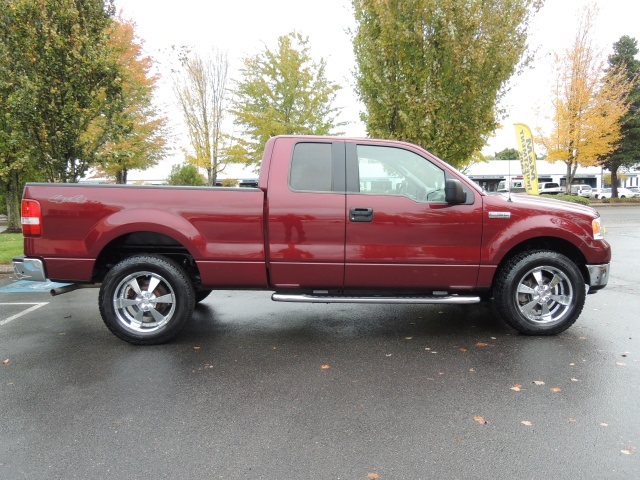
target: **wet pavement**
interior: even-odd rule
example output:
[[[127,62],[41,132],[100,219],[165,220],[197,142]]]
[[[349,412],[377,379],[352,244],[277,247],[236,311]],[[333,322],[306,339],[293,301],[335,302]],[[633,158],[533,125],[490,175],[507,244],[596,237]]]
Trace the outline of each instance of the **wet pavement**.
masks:
[[[640,208],[605,208],[601,210],[614,253],[609,287],[589,297],[579,321],[565,333],[551,338],[521,336],[501,323],[491,306],[302,305],[271,303],[268,292],[217,291],[196,309],[193,320],[172,344],[135,348],[113,337],[103,325],[97,309],[97,290],[81,290],[53,298],[44,293],[0,293],[0,358],[9,361],[0,365],[0,478],[191,478],[248,479],[637,478],[640,468],[640,331],[639,320]],[[7,277],[0,286],[13,282]]]

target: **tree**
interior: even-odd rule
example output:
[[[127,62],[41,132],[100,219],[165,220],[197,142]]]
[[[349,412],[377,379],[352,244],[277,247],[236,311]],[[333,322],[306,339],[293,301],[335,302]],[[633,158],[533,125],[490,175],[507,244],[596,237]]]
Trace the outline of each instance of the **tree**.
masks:
[[[567,179],[566,186],[568,194],[578,165],[587,166],[597,164],[598,158],[606,156],[611,153],[620,137],[620,119],[628,110],[629,104],[627,98],[631,86],[622,70],[613,68],[604,76],[604,62],[599,56],[593,45],[590,37],[595,13],[592,8],[586,8],[580,18],[573,45],[561,55],[555,54],[556,76],[552,96],[553,109],[552,128],[549,135],[540,135],[539,141],[547,151],[549,161],[563,161],[567,167]]]
[[[640,61],[635,58],[639,52],[636,39],[627,36],[623,36],[613,45],[614,53],[608,57],[609,71],[614,72],[619,69],[625,72],[627,81],[633,84],[629,96],[630,106],[629,110],[621,119],[621,129],[619,141],[615,144],[615,148],[608,157],[602,158],[602,163],[611,173],[612,197],[617,198],[618,178],[618,168],[623,167],[632,167],[640,162],[640,84],[639,80],[640,72]]]
[[[56,2],[41,0],[0,0],[0,185],[6,193],[9,230],[19,229],[19,202],[23,182],[40,178],[55,181],[75,180],[85,171],[95,151],[95,145],[99,139],[89,134],[91,122],[108,113],[108,104],[119,92],[117,71],[109,61],[104,30],[110,23],[114,8],[112,0],[63,0]]]
[[[513,148],[506,148],[501,151],[495,153],[495,159],[498,160],[516,160],[520,158],[518,150]]]
[[[188,161],[206,170],[209,186],[215,185],[218,173],[223,172],[227,159],[224,146],[223,124],[227,108],[227,84],[228,62],[227,54],[214,50],[211,55],[203,59],[198,54],[190,58],[186,57],[182,59],[184,74],[174,79],[174,90],[186,122],[189,139],[193,153],[187,155]]]
[[[111,117],[102,122],[97,121],[91,126],[96,130],[103,130],[105,134],[105,142],[95,155],[100,163],[98,170],[103,174],[113,178],[120,184],[126,184],[128,171],[135,169],[144,169],[157,164],[165,152],[167,130],[166,119],[160,116],[153,105],[153,93],[159,76],[150,74],[152,66],[151,58],[142,54],[142,44],[135,34],[135,24],[119,16],[109,29],[109,43],[114,62],[118,67],[122,84],[121,94],[117,100],[119,104],[118,108],[114,108]]]
[[[362,117],[371,136],[405,140],[421,145],[456,166],[462,167],[485,145],[488,137],[497,127],[497,106],[505,91],[505,85],[525,53],[527,33],[531,16],[543,3],[537,0],[408,0],[401,1],[352,0],[357,25],[353,38],[357,67],[356,76],[358,94],[367,111]]]
[[[185,163],[181,165],[176,164],[172,166],[171,172],[167,180],[167,184],[172,185],[201,186],[208,185],[203,175],[199,173],[197,167],[190,163]]]
[[[308,134],[323,135],[336,133],[332,131],[343,124],[336,121],[339,109],[332,106],[340,86],[328,80],[325,74],[326,62],[322,58],[317,62],[311,59],[308,38],[294,32],[278,38],[278,48],[275,52],[267,48],[259,54],[244,59],[244,66],[241,70],[241,78],[236,85],[232,111],[235,116],[235,123],[241,128],[243,136],[234,147],[231,153],[236,160],[251,163],[259,162],[265,142],[272,136],[284,134]]]
[[[85,172],[95,158],[95,153],[105,140],[104,133],[94,126],[111,118],[113,107],[119,105],[118,99],[121,89],[119,72],[109,52],[107,30],[112,21],[111,14],[113,10],[112,0],[61,0],[53,3],[43,0],[0,0],[2,14],[3,74],[3,98],[10,97],[12,112],[11,127],[21,129],[30,148],[29,155],[50,181],[77,181]]]

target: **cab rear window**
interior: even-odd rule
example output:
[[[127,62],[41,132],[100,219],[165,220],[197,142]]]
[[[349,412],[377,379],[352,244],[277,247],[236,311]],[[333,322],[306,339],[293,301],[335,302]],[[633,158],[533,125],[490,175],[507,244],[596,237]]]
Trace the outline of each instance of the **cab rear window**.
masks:
[[[289,179],[289,184],[291,189],[297,191],[332,192],[332,151],[330,143],[299,143],[294,146],[291,164]]]

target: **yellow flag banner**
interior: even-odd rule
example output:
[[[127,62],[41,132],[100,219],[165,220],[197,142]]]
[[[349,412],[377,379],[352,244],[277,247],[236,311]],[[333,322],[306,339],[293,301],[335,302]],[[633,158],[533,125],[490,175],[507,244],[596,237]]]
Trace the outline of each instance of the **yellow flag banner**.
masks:
[[[526,190],[528,194],[535,195],[539,195],[536,160],[536,156],[534,152],[533,137],[530,128],[523,124],[514,124],[517,138],[523,177]]]

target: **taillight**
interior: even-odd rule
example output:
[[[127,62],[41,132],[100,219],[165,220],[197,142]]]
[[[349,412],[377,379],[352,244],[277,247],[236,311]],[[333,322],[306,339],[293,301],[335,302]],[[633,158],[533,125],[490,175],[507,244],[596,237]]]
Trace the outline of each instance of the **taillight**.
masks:
[[[42,231],[41,210],[39,202],[35,200],[22,200],[21,211],[21,216],[22,232],[25,237],[32,236],[40,236]]]

